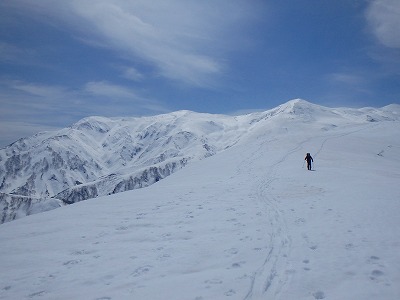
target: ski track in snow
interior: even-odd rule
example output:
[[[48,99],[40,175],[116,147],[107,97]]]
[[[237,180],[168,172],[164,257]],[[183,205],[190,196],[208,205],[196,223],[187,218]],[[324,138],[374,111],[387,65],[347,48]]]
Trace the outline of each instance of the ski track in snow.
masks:
[[[256,195],[257,199],[263,206],[263,211],[268,214],[270,228],[267,255],[263,263],[254,273],[251,279],[250,289],[244,299],[277,299],[280,292],[289,279],[290,271],[281,271],[286,269],[288,264],[286,260],[289,254],[291,246],[291,239],[287,234],[287,228],[286,221],[282,213],[277,204],[276,198],[270,189],[272,183],[278,177],[277,173],[280,165],[285,162],[288,157],[296,153],[301,149],[303,144],[311,140],[311,138],[302,142],[294,148],[286,153],[275,163],[271,165],[267,171],[265,176],[257,183]],[[262,154],[266,141],[260,145],[256,152]],[[262,155],[268,155],[267,152]]]
[[[378,126],[374,124],[370,126],[354,129],[352,125],[349,130],[339,134],[332,134],[327,137],[325,136],[308,138],[286,153],[275,163],[270,166],[266,172],[266,176],[257,182],[256,197],[263,207],[263,211],[267,213],[270,221],[270,236],[266,250],[266,257],[262,265],[252,275],[249,291],[243,300],[252,299],[280,299],[280,294],[285,285],[289,282],[293,270],[290,269],[290,265],[287,259],[290,254],[291,248],[291,238],[288,234],[286,220],[279,206],[277,199],[270,188],[272,183],[277,179],[280,165],[284,163],[289,156],[296,154],[301,157],[302,153],[297,153],[302,149],[304,144],[309,143],[313,144],[314,139],[317,141],[321,139],[320,146],[314,155],[314,160],[320,154],[327,142],[333,139],[337,139]],[[254,158],[269,155],[264,153],[265,145],[268,141],[261,143],[258,149],[250,156],[252,159],[242,162],[241,166],[253,164],[258,160]],[[315,299],[325,299],[325,294],[321,290],[311,293]],[[307,221],[301,218],[297,220],[297,225]],[[313,245],[309,247],[312,250],[317,249],[318,245]],[[307,265],[310,261],[306,259],[302,261]],[[380,271],[376,271],[378,277],[382,275]],[[353,245],[349,244],[345,246],[349,248]],[[304,239],[308,238],[305,234]]]

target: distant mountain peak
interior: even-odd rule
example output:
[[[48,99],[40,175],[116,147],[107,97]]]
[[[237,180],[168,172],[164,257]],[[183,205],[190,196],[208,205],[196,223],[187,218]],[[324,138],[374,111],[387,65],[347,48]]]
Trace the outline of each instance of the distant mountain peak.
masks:
[[[320,116],[320,115],[325,113],[331,109],[329,109],[319,105],[317,105],[302,99],[293,99],[283,104],[272,110],[275,113],[280,114],[281,116],[293,119],[296,118],[309,122],[314,120]]]
[[[300,98],[297,98],[290,100],[285,103],[288,104],[303,104],[308,105],[306,104],[311,104],[315,105],[314,104],[304,99]]]
[[[303,99],[293,99],[281,105],[281,107],[286,109],[290,111],[291,110],[292,111],[296,109],[311,109],[322,108],[322,106],[315,104]]]
[[[82,119],[77,122],[71,126],[71,128],[79,130],[87,130],[91,131],[91,130],[100,132],[102,133],[107,132],[110,130],[110,126],[107,124],[112,121],[111,120],[111,119],[104,117],[95,116],[91,116]]]

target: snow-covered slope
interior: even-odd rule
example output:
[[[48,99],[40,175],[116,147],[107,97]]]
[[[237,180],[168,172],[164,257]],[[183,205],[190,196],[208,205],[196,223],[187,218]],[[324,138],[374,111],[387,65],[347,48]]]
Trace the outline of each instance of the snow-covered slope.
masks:
[[[255,132],[262,131],[268,133],[270,139],[286,133],[289,127],[295,124],[298,130],[309,131],[312,124],[313,130],[307,134],[311,136],[342,126],[399,120],[400,114],[399,105],[394,105],[379,109],[370,108],[358,109],[332,109],[316,105],[303,100],[292,100],[274,109],[265,112],[239,116],[212,115],[183,111],[151,117],[111,119],[100,117],[85,118],[72,126],[56,132],[41,133],[31,137],[22,139],[5,148],[0,150],[0,192],[9,195],[13,195],[13,206],[1,199],[3,221],[30,214],[34,211],[24,204],[22,196],[34,198],[47,208],[54,207],[57,199],[69,204],[96,197],[148,186],[166,177],[190,163],[219,153],[236,144],[244,143]]]
[[[337,299],[345,300],[364,299],[394,300],[400,297],[400,184],[400,123],[397,117],[399,107],[358,110],[321,108],[301,101],[293,101],[271,111],[240,117],[253,127],[236,145],[203,160],[194,161],[178,172],[146,188],[129,191],[78,203],[0,225],[0,265],[3,271],[0,280],[0,299],[272,299],[276,300]],[[307,151],[314,157],[313,171],[307,171],[302,160]]]
[[[57,199],[53,199],[35,198],[27,196],[14,195],[8,194],[0,193],[0,210],[2,213],[0,220],[0,223],[11,221],[25,216],[42,212],[58,208],[64,205],[62,201]]]

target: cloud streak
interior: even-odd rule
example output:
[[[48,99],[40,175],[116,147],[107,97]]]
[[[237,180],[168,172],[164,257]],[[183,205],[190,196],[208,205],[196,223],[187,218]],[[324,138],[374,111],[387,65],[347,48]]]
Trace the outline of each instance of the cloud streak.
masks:
[[[143,62],[152,68],[151,72],[156,75],[193,86],[210,86],[216,77],[220,76],[224,70],[225,64],[222,53],[229,50],[227,46],[234,32],[235,36],[241,27],[246,27],[257,13],[254,5],[249,5],[248,1],[236,1],[222,0],[218,1],[172,0],[155,0],[151,1],[143,0],[128,1],[120,0],[82,0],[60,1],[38,0],[34,1],[16,0],[10,6],[23,10],[27,10],[32,16],[43,19],[44,14],[47,21],[58,26],[66,26],[74,31],[77,36],[91,45],[101,46],[112,50],[134,63]]]
[[[112,1],[96,1],[95,6],[92,1],[75,1],[73,7],[73,13],[81,17],[82,21],[88,25],[99,41],[128,57],[133,60],[142,59],[151,64],[158,75],[195,86],[205,86],[210,84],[210,76],[219,75],[223,70],[223,64],[218,58],[218,53],[211,48],[213,44],[223,44],[220,34],[221,30],[226,32],[234,20],[229,13],[223,12],[209,1],[204,2],[192,1],[124,1],[114,0]],[[237,16],[241,6],[225,5],[235,11],[233,15]],[[221,1],[227,5],[227,1]],[[222,3],[218,3],[219,8]]]
[[[21,81],[10,81],[8,85],[10,88],[23,92],[32,96],[36,96],[46,98],[53,98],[53,99],[57,98],[64,97],[64,96],[66,92],[65,88],[64,88],[57,86],[51,86],[39,84],[28,83]]]
[[[87,83],[84,88],[84,91],[90,95],[98,96],[113,99],[129,99],[134,100],[139,98],[134,91],[130,89],[104,81],[100,81],[96,82],[92,81]]]
[[[366,13],[367,20],[371,29],[373,34],[381,44],[387,47],[394,48],[400,48],[400,2],[397,0],[375,0],[371,1],[370,5]]]
[[[365,78],[355,74],[345,73],[334,73],[329,75],[329,79],[333,82],[344,84],[351,86],[355,86],[366,83],[365,82]]]
[[[121,67],[123,68],[119,68],[122,72],[122,77],[134,81],[140,81],[144,79],[145,77],[144,75],[135,68],[131,67],[125,68],[127,67]]]

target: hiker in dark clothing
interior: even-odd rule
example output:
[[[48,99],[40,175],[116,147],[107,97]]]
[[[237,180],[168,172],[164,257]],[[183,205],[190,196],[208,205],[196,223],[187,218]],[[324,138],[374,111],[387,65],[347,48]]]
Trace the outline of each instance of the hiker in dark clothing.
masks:
[[[311,157],[310,153],[307,153],[305,159],[307,162],[307,169],[310,170],[311,170],[311,162],[313,162],[313,158]]]

